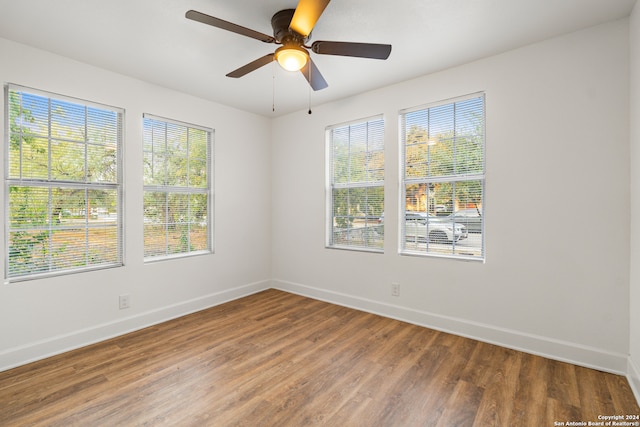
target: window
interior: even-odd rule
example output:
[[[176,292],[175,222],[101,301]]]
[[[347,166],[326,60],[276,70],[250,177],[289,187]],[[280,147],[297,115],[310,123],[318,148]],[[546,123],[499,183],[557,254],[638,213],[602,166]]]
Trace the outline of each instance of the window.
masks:
[[[144,145],[144,253],[146,261],[170,257],[191,255],[211,252],[211,220],[212,206],[211,183],[212,130],[205,128],[160,118],[145,114],[143,121]]]
[[[327,195],[328,203],[327,247],[382,251],[383,247],[384,169],[384,123],[382,117],[377,117],[344,125],[331,126],[327,130],[327,144],[328,148],[327,159],[328,167],[327,180],[328,188]]]
[[[22,280],[37,277],[122,265],[122,197],[121,154],[123,110],[15,86],[10,84],[5,91],[8,131],[8,140],[6,145],[5,194],[8,211],[6,217],[6,276],[8,280]]]
[[[484,259],[484,185],[485,181],[484,160],[484,94],[473,95],[401,112],[401,125],[403,166],[401,210],[401,252],[405,254],[434,255],[471,259]]]

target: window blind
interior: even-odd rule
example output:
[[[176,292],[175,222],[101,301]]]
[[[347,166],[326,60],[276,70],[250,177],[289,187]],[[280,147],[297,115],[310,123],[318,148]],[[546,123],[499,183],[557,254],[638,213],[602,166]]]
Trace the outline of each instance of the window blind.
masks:
[[[448,256],[459,258],[484,259],[484,234],[485,132],[485,103],[483,94],[476,94],[401,112],[403,164],[401,240],[403,253]]]
[[[383,249],[384,170],[384,122],[381,116],[369,119],[335,126],[327,127],[328,154],[327,159],[329,167],[328,180],[328,203],[327,247],[379,251]]]
[[[211,228],[212,212],[211,179],[211,160],[212,130],[202,127],[145,114],[143,119],[144,137],[144,255],[147,260],[212,252]]]
[[[9,130],[6,148],[8,166],[5,173],[5,186],[8,210],[6,226],[6,275],[9,280],[22,280],[40,276],[67,273],[89,269],[119,266],[123,263],[121,154],[123,110],[89,102],[11,85],[5,90]]]

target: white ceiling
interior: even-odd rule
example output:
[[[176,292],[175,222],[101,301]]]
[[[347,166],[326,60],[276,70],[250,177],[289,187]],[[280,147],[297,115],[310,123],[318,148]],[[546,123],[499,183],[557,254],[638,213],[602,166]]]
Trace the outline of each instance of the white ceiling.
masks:
[[[227,73],[274,50],[275,46],[186,19],[185,12],[192,9],[271,35],[270,18],[276,11],[297,6],[296,0],[0,0],[0,37],[26,44],[166,87],[265,116],[276,116],[307,108],[310,95],[313,106],[437,71],[558,35],[629,15],[636,0],[335,0],[330,3],[316,25],[310,42],[321,40],[385,43],[394,45],[387,61],[311,54],[329,85],[328,89],[311,93],[302,74],[285,72],[274,62],[237,80],[225,77]],[[275,98],[275,113],[271,110]]]

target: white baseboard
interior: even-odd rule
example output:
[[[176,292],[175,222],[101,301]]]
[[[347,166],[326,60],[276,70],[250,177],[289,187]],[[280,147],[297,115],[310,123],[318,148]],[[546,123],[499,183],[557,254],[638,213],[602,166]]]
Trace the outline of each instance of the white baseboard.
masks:
[[[151,311],[88,328],[82,329],[71,333],[50,338],[24,346],[9,349],[0,353],[0,372],[22,365],[118,336],[211,307],[271,288],[270,281],[266,280],[226,290]]]
[[[628,369],[627,355],[610,352],[600,349],[522,332],[452,317],[445,316],[354,296],[280,280],[271,280],[273,288],[376,314],[433,329],[545,357],[586,367],[626,376]]]
[[[639,405],[640,405],[640,366],[635,363],[633,359],[630,356],[628,359],[628,363],[627,378],[629,382],[631,388]]]
[[[215,293],[159,309],[76,331],[23,346],[9,349],[0,353],[0,372],[12,368],[121,335],[214,306],[271,288],[277,289],[403,321],[425,327],[553,359],[617,374],[626,375],[637,399],[640,401],[640,368],[626,355],[613,353],[594,348],[512,330],[408,308],[386,303],[280,280],[272,280],[253,283]]]

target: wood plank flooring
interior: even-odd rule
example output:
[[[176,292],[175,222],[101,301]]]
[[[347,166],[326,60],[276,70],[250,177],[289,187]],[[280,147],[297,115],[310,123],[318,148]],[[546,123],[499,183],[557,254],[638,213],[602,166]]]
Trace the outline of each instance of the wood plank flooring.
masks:
[[[597,422],[599,415],[640,415],[640,410],[625,378],[511,350],[275,290],[270,290],[91,346],[0,373],[0,425],[5,426],[334,426],[557,426],[570,421]]]

